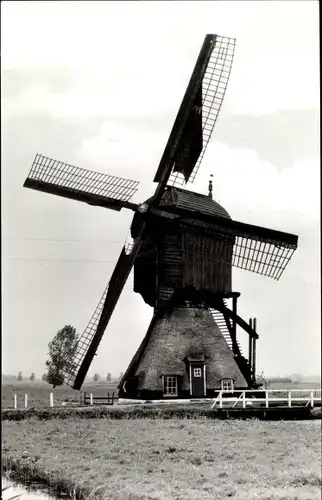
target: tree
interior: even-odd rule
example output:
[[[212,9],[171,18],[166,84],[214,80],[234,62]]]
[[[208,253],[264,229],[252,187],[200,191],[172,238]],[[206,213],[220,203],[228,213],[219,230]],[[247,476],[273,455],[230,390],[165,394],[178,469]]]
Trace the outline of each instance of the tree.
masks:
[[[22,374],[21,370],[18,374],[17,379],[18,381],[22,381],[23,377],[22,378]]]
[[[36,373],[32,372],[29,378],[30,381],[34,381],[35,379],[35,374]]]
[[[42,381],[47,382],[47,375],[48,374],[44,373],[41,378]]]
[[[106,381],[109,382],[111,382],[112,378],[112,376],[110,372],[109,372],[106,377]]]
[[[46,381],[55,387],[64,383],[64,372],[67,371],[71,373],[75,371],[76,367],[74,360],[78,343],[78,336],[75,328],[70,325],[66,325],[65,327],[58,331],[53,340],[48,344],[49,350],[49,360],[46,361],[47,370]]]
[[[96,382],[98,382],[100,378],[99,374],[97,373],[95,373],[93,377],[93,381]]]

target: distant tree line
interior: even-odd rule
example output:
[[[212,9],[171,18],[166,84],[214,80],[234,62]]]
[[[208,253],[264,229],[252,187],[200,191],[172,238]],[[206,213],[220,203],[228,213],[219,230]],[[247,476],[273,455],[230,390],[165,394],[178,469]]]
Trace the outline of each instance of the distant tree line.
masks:
[[[110,383],[113,381],[119,381],[123,376],[123,372],[121,372],[120,376],[114,379],[111,373],[112,372],[108,372],[105,378],[105,381],[109,383]],[[95,372],[92,378],[92,379],[95,383],[99,382],[102,378],[101,378],[100,374],[96,373]],[[89,379],[86,380],[89,381]]]
[[[297,382],[298,381],[293,381],[291,378],[287,377],[271,377],[269,380],[270,383],[288,383],[288,384],[293,382]]]
[[[57,375],[53,369],[51,364],[49,364],[49,368],[48,371],[41,376],[41,380],[50,384],[54,383],[52,382],[60,382],[61,378],[59,381],[57,379]],[[118,378],[113,378],[111,372],[108,372],[105,378],[106,382],[110,383],[114,381],[119,381],[123,377],[123,373],[122,371]],[[92,378],[93,381],[97,383],[98,382],[102,379],[100,375],[101,374],[95,373]],[[19,371],[17,378],[18,381],[22,381],[24,378],[22,372],[23,371]],[[33,371],[29,377],[29,380],[32,381],[36,380],[36,377],[34,372]],[[54,385],[61,385],[60,383],[56,384]],[[86,381],[89,381],[88,377]]]
[[[22,371],[19,371],[18,376],[17,374],[17,379],[18,381],[22,381],[23,379]],[[35,374],[33,371],[29,377],[29,380],[32,381],[36,380],[35,379]]]

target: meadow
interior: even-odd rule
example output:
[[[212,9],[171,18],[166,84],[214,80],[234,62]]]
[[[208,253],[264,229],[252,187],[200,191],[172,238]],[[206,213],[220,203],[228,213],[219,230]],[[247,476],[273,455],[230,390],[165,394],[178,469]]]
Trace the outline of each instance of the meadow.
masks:
[[[134,420],[87,420],[73,419],[40,421],[33,418],[23,421],[2,421],[2,467],[17,480],[37,480],[50,485],[53,492],[68,492],[78,498],[97,500],[218,500],[232,497],[237,500],[248,499],[273,500],[313,500],[321,498],[321,428],[320,421],[275,422],[252,420],[245,421],[237,420],[224,421],[203,419],[181,420],[138,419]]]
[[[25,483],[37,481],[50,487],[53,493],[64,492],[75,498],[98,500],[192,500],[233,498],[242,500],[247,498],[265,500],[311,500],[320,499],[321,483],[321,421],[281,421],[277,422],[253,420],[210,420],[193,411],[188,419],[183,415],[179,418],[162,415],[149,418],[140,418],[140,409],[136,407],[137,416],[132,419],[123,416],[121,420],[104,415],[103,408],[97,407],[97,416],[103,417],[86,419],[77,417],[66,408],[66,418],[62,420],[56,418],[40,420],[23,412],[27,418],[20,421],[2,420],[2,469],[15,480]],[[13,392],[18,395],[18,408],[24,408],[24,394],[28,393],[28,407],[45,411],[49,404],[49,393],[53,391],[50,385],[39,381],[3,382],[2,389],[2,409],[13,407]],[[96,396],[106,396],[108,391],[117,393],[117,383],[86,383],[80,393],[64,386],[55,388],[54,393],[56,411],[65,411],[61,405],[67,403],[78,405],[83,392],[92,393]],[[312,389],[317,385],[302,384],[299,388]],[[116,406],[106,408],[106,411],[117,410]],[[95,411],[88,408],[81,411]]]

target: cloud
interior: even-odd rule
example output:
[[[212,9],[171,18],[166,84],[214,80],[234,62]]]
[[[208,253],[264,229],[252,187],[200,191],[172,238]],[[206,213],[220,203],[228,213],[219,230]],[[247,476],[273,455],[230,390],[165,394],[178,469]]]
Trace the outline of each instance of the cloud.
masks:
[[[234,217],[239,219],[242,215],[259,223],[259,214],[264,213],[266,218],[285,212],[292,214],[301,214],[317,220],[319,216],[319,188],[320,172],[318,159],[311,159],[297,160],[287,169],[280,170],[274,164],[262,159],[254,149],[248,149],[240,148],[232,149],[221,143],[214,141],[209,147],[209,151],[205,159],[205,164],[200,177],[205,177],[206,170],[214,174],[214,193],[229,210],[234,213]]]
[[[280,109],[302,109],[314,107],[319,99],[318,40],[317,6],[313,3],[288,2],[283,4],[270,2],[233,2],[163,2],[153,3],[96,2],[76,4],[65,2],[40,4],[40,2],[17,3],[9,2],[4,8],[2,65],[4,87],[11,87],[5,92],[16,93],[15,101],[10,103],[10,111],[28,109],[42,110],[54,117],[78,116],[153,116],[176,112],[194,65],[202,41],[206,33],[218,32],[237,38],[237,46],[231,78],[225,100],[225,113],[252,114],[273,113]],[[23,35],[28,25],[28,37]],[[7,112],[6,98],[3,107]],[[243,23],[238,22],[242,15]]]
[[[320,154],[320,135],[319,124],[320,114],[318,108],[303,110],[282,110],[268,115],[241,115],[235,114],[230,116],[226,113],[220,114],[214,133],[214,137],[218,142],[222,141],[231,148],[247,148],[255,150],[262,159],[266,159],[280,169],[291,167],[295,161],[318,158]]]

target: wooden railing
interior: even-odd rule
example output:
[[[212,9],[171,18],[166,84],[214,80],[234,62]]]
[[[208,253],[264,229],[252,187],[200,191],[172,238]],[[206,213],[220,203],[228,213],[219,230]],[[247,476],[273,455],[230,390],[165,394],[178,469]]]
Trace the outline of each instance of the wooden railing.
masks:
[[[300,406],[309,406],[313,408],[316,402],[321,403],[321,389],[308,390],[294,389],[296,390],[274,389],[269,390],[246,390],[220,391],[217,396],[213,401],[211,408],[219,407],[220,408],[234,408],[238,406],[242,408],[261,406],[264,402],[266,408],[274,406],[285,406],[289,407]],[[303,394],[306,393],[306,396],[303,395],[299,397],[298,394]],[[278,393],[282,393],[282,396],[277,396]],[[261,397],[264,393],[265,397]],[[286,403],[284,404],[276,404],[278,403]]]
[[[90,404],[91,405],[98,404],[113,405],[116,400],[117,402],[118,398],[114,392],[110,395],[109,391],[107,394],[107,397],[101,396],[93,396],[93,394],[92,393],[88,394],[89,393],[84,392],[83,397],[83,403],[86,405]]]
[[[52,392],[48,394],[48,399],[49,407],[53,408],[59,406],[67,406],[71,404],[80,406],[84,404],[85,405],[103,404],[104,405],[112,405],[118,400],[118,396],[113,392],[111,395],[108,391],[106,397],[102,396],[93,396],[93,394],[84,392],[79,398],[75,398],[71,401],[54,401],[54,393]],[[32,404],[32,400],[30,400],[27,393],[23,395],[24,401],[23,408],[27,410],[30,405],[30,401]],[[15,392],[13,395],[13,408],[18,410],[18,396]],[[45,402],[43,406],[47,406]]]

